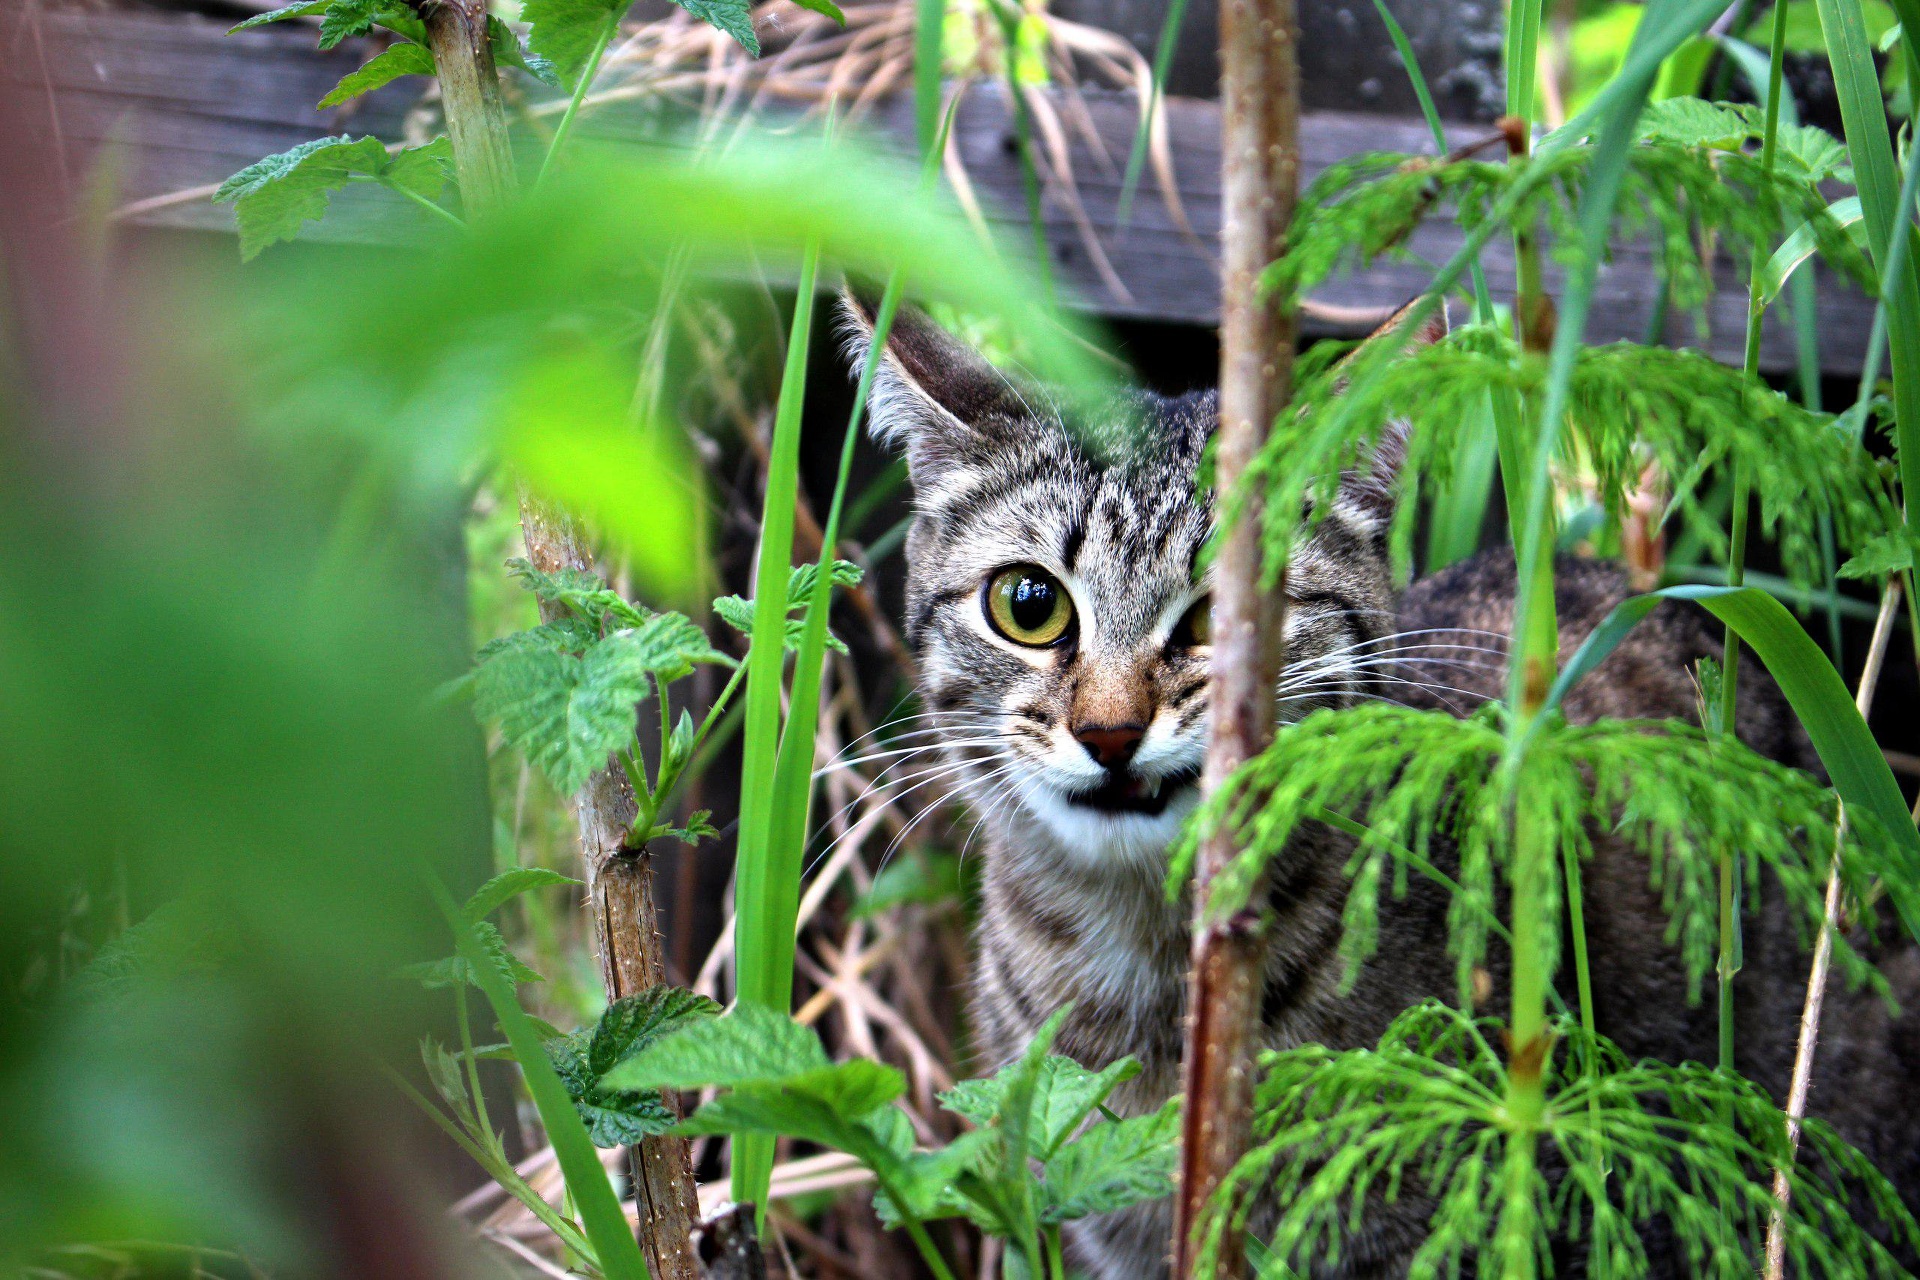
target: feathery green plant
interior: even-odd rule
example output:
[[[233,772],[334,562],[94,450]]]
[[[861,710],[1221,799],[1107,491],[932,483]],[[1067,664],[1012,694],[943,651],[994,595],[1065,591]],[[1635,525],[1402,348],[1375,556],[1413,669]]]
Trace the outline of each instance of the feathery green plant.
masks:
[[[1650,458],[1672,479],[1671,507],[1713,548],[1737,557],[1745,528],[1724,535],[1700,490],[1722,468],[1761,495],[1761,518],[1795,581],[1824,582],[1821,533],[1858,548],[1901,526],[1895,491],[1843,426],[1695,353],[1582,342],[1597,269],[1615,235],[1648,239],[1680,305],[1704,300],[1713,285],[1695,228],[1747,261],[1756,333],[1767,263],[1794,224],[1828,261],[1871,288],[1875,277],[1819,188],[1847,162],[1846,150],[1817,130],[1782,128],[1778,92],[1764,112],[1681,98],[1645,105],[1657,68],[1721,6],[1673,0],[1648,4],[1620,73],[1575,120],[1504,163],[1365,156],[1329,168],[1306,198],[1270,282],[1308,290],[1345,262],[1397,251],[1420,219],[1446,211],[1468,236],[1397,330],[1342,361],[1310,360],[1288,429],[1275,432],[1250,480],[1263,492],[1268,573],[1273,575],[1392,419],[1414,419],[1392,540],[1398,564],[1408,563],[1418,485],[1448,483],[1462,424],[1493,390],[1520,584],[1507,698],[1465,719],[1380,705],[1319,713],[1289,727],[1203,804],[1168,883],[1181,884],[1195,839],[1224,824],[1245,848],[1205,905],[1222,916],[1249,904],[1263,869],[1305,823],[1335,819],[1355,836],[1342,949],[1351,967],[1371,955],[1381,888],[1415,871],[1457,880],[1449,923],[1463,1009],[1505,898],[1512,979],[1503,1055],[1471,1017],[1435,1006],[1408,1014],[1376,1051],[1297,1050],[1268,1055],[1260,1123],[1265,1140],[1214,1206],[1213,1231],[1277,1198],[1279,1221],[1262,1274],[1332,1262],[1370,1203],[1403,1195],[1430,1198],[1436,1210],[1415,1274],[1454,1274],[1466,1259],[1482,1273],[1529,1277],[1550,1269],[1553,1238],[1575,1240],[1597,1275],[1630,1275],[1646,1266],[1643,1223],[1664,1216],[1694,1271],[1748,1274],[1773,1201],[1766,1179],[1785,1159],[1785,1122],[1761,1094],[1729,1070],[1625,1064],[1594,1031],[1578,882],[1598,827],[1648,865],[1694,988],[1726,948],[1716,884],[1737,857],[1750,896],[1765,879],[1812,940],[1823,926],[1822,890],[1844,797],[1843,885],[1860,896],[1887,882],[1907,915],[1919,840],[1840,680],[1780,606],[1754,590],[1675,591],[1720,613],[1774,671],[1827,761],[1837,792],[1685,723],[1567,725],[1558,700],[1606,651],[1583,649],[1556,682],[1551,466],[1561,459],[1594,476],[1614,513]],[[1902,1239],[1915,1229],[1884,1180],[1825,1132],[1813,1172],[1796,1169],[1789,1251],[1809,1267],[1895,1274],[1899,1267],[1848,1212],[1857,1189]],[[1539,285],[1526,257],[1549,251],[1567,270],[1558,312],[1522,296],[1524,343],[1478,323],[1412,355],[1401,349],[1490,236],[1517,235],[1523,293]],[[1509,15],[1510,112],[1528,117],[1539,6],[1518,2]],[[1564,909],[1570,924],[1580,1020],[1547,1017]],[[1859,982],[1879,978],[1836,937],[1838,961]],[[1222,518],[1237,519],[1245,494],[1226,494]],[[1712,1130],[1679,1144],[1678,1124]]]

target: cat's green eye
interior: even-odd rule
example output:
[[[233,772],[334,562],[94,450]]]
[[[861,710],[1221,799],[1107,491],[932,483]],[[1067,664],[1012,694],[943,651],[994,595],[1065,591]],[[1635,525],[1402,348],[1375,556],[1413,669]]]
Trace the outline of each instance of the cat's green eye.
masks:
[[[1034,565],[1017,565],[1001,571],[989,581],[985,594],[985,612],[994,629],[1012,642],[1035,647],[1051,645],[1065,634],[1072,619],[1072,606],[1066,590],[1052,575]]]
[[[1184,647],[1197,647],[1210,646],[1212,642],[1212,602],[1209,594],[1194,603],[1175,626],[1170,638],[1172,643]]]

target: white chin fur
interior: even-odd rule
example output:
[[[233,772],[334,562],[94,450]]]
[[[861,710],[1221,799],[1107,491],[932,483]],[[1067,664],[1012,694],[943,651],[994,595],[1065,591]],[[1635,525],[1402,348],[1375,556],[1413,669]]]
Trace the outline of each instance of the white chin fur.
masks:
[[[1111,866],[1120,863],[1157,870],[1165,865],[1167,850],[1198,801],[1198,787],[1188,786],[1171,798],[1165,810],[1158,815],[1105,813],[1068,802],[1059,790],[1039,778],[1020,778],[1017,788],[1022,808],[1039,821],[1053,841],[1071,859],[1087,867]]]

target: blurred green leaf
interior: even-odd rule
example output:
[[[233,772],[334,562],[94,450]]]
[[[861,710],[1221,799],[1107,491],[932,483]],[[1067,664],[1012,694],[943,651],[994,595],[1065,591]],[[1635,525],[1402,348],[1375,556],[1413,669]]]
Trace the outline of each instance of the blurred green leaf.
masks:
[[[431,52],[426,46],[407,42],[393,44],[346,77],[317,104],[321,110],[337,106],[355,97],[370,92],[405,75],[434,75],[436,70]]]
[[[1639,120],[1639,136],[1673,143],[1682,146],[1729,150],[1736,149],[1755,135],[1755,125],[1746,115],[1724,105],[1706,102],[1696,97],[1672,97],[1647,104]]]
[[[962,883],[959,859],[955,855],[927,850],[913,849],[903,851],[885,864],[875,876],[871,886],[850,909],[852,918],[865,918],[908,904],[937,905],[955,902],[961,897]]]
[[[483,920],[472,925],[479,949],[487,956],[502,979],[513,985],[543,981],[543,977],[522,962],[513,954],[496,926]],[[416,981],[425,988],[438,989],[465,984],[484,990],[483,986],[464,957],[458,954],[439,960],[403,966],[396,976]]]
[[[1840,576],[1879,583],[1891,575],[1912,569],[1915,560],[1914,535],[1904,528],[1889,532],[1869,541],[1838,570]]]
[[[498,15],[489,15],[489,32],[496,65],[517,67],[553,89],[562,87],[558,71],[549,60],[528,50],[518,35]]]
[[[558,885],[581,885],[582,881],[540,867],[517,867],[503,871],[491,878],[472,894],[462,908],[462,915],[471,923],[480,923],[514,897],[537,888]]]

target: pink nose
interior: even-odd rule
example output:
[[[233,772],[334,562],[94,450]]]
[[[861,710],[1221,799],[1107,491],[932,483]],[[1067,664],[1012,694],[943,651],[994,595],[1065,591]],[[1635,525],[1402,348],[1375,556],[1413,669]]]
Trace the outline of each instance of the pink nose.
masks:
[[[1136,752],[1144,736],[1144,727],[1130,724],[1113,726],[1092,726],[1074,730],[1074,737],[1097,763],[1111,771],[1125,768]]]

